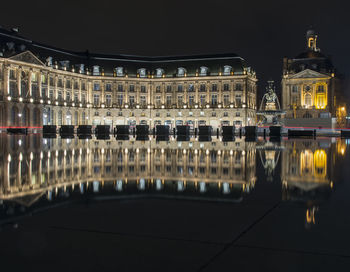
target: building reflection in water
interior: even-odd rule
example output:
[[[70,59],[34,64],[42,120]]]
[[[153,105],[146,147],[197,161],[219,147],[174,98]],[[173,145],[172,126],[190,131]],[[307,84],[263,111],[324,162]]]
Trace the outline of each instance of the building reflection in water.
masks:
[[[281,181],[282,181],[282,200],[288,201],[301,202],[305,203],[306,207],[305,223],[307,228],[316,223],[316,215],[320,204],[324,203],[329,197],[334,185],[334,173],[336,156],[338,156],[337,145],[343,145],[341,139],[322,139],[317,141],[316,140],[302,140],[284,141],[285,150],[282,154]],[[343,154],[347,146],[343,146]]]
[[[240,202],[254,187],[257,179],[256,162],[261,163],[265,170],[267,180],[272,181],[279,161],[282,185],[282,201],[303,201],[306,206],[306,226],[316,223],[316,215],[319,205],[327,199],[333,187],[333,172],[336,154],[344,155],[346,151],[346,143],[340,140],[333,143],[329,140],[291,140],[278,143],[264,142],[246,142],[240,138],[232,142],[223,142],[219,139],[213,138],[211,142],[199,142],[194,139],[184,142],[179,142],[174,140],[157,142],[153,139],[145,142],[131,139],[127,141],[110,140],[44,139],[39,135],[23,136],[15,136],[1,135],[0,174],[0,197],[3,208],[0,218],[16,217],[18,213],[35,208],[40,205],[49,206],[53,203],[83,197],[110,199],[118,198],[154,196],[166,198],[213,201]],[[259,159],[255,158],[258,151]]]

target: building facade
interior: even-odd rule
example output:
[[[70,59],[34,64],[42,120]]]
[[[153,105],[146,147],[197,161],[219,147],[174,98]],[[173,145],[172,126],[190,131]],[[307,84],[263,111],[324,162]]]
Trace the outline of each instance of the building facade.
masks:
[[[308,30],[306,36],[307,46],[307,50],[294,58],[284,58],[283,65],[282,92],[282,107],[286,112],[284,122],[286,126],[294,126],[317,127],[321,126],[326,128],[330,128],[336,126],[337,109],[339,106],[341,95],[339,83],[335,69],[329,57],[322,54],[317,46],[317,36],[313,30]]]
[[[40,127],[47,124],[58,125],[105,124],[113,126],[120,124],[127,124],[133,126],[137,124],[147,124],[152,128],[159,124],[168,125],[173,128],[177,125],[188,125],[193,128],[202,125],[210,125],[215,129],[225,125],[243,126],[256,124],[256,104],[257,80],[255,72],[246,66],[244,59],[234,54],[175,57],[140,57],[136,56],[92,54],[88,52],[72,52],[36,43],[20,36],[18,32],[0,29],[0,119],[1,127]]]

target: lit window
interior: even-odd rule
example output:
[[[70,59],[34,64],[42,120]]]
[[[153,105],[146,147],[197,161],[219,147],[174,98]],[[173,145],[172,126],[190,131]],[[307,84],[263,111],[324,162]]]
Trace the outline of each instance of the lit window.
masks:
[[[116,75],[119,77],[119,76],[123,76],[124,74],[123,67],[119,67],[115,68]]]
[[[107,91],[111,91],[112,89],[112,84],[111,83],[107,83],[105,89]]]
[[[106,97],[106,106],[109,107],[111,106],[112,102],[112,98],[111,94],[107,94]]]
[[[177,70],[177,76],[180,77],[184,76],[186,72],[186,69],[182,67],[179,67]]]
[[[94,94],[94,106],[99,106],[99,95],[98,94]]]
[[[306,108],[308,108],[312,106],[312,97],[310,93],[306,93],[304,97],[304,103]]]
[[[98,76],[96,75],[100,75],[100,67],[98,65],[94,65],[93,68],[93,75]]]
[[[230,102],[230,96],[227,94],[226,93],[223,97],[223,102],[224,106],[228,106]]]
[[[158,78],[163,76],[164,72],[165,71],[161,68],[157,68],[156,71],[156,77],[158,77]]]
[[[226,83],[224,85],[224,91],[229,91],[230,90],[229,85],[230,84]]]
[[[123,95],[122,94],[118,94],[117,97],[117,102],[119,106],[122,106],[123,104]]]
[[[224,68],[224,75],[230,75],[232,70],[232,67],[227,65],[225,65]]]
[[[96,82],[94,84],[94,91],[99,91],[100,89],[100,84]]]
[[[204,66],[200,67],[200,75],[202,76],[206,76],[208,73],[208,68]]]
[[[144,68],[140,68],[138,71],[139,76],[142,77],[146,77],[146,69]]]

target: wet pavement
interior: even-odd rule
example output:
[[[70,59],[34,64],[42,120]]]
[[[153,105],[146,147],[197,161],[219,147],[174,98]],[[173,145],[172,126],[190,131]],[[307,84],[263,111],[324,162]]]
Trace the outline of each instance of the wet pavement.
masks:
[[[125,141],[115,140],[42,139],[41,135],[9,136],[2,134],[0,138],[1,151],[0,194],[0,258],[3,271],[140,271],[347,271],[350,266],[350,219],[348,210],[350,206],[349,163],[350,159],[349,140],[337,138],[294,139],[271,142],[267,139],[260,138],[253,142],[238,138],[231,142],[225,142],[215,137],[209,142],[201,142],[193,138],[188,141],[180,142],[173,139],[158,142],[151,137],[148,141],[137,141],[132,138]]]

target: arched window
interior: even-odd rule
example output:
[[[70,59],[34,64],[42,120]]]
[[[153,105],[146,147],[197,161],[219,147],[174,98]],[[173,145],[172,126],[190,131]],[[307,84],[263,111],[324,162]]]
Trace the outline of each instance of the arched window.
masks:
[[[200,75],[202,76],[206,76],[208,73],[208,68],[204,66],[200,67]]]
[[[165,71],[161,68],[157,68],[156,71],[156,77],[160,78],[161,77],[163,76],[164,72]]]
[[[123,67],[117,67],[116,69],[115,67],[116,76],[119,77],[123,76],[124,74],[124,72]]]
[[[185,68],[181,67],[180,66],[177,70],[177,76],[180,77],[181,77],[185,76],[186,70]]]
[[[94,65],[93,68],[93,75],[97,76],[100,75],[100,67],[98,65]]]
[[[304,97],[304,104],[306,108],[308,108],[312,106],[312,98],[310,93],[306,93]]]
[[[83,64],[79,64],[79,73],[83,74],[85,70],[85,65]]]
[[[138,73],[140,77],[146,77],[146,69],[144,68],[140,68],[139,70],[138,68]]]
[[[230,75],[232,70],[232,66],[226,65],[224,67],[224,73],[222,74],[226,75]]]

